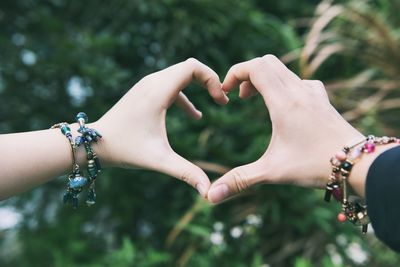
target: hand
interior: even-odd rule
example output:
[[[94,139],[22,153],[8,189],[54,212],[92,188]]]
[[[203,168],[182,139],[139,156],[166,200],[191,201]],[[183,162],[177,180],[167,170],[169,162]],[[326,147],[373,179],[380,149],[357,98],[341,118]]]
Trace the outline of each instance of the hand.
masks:
[[[216,203],[236,194],[251,186],[262,183],[285,184],[292,184],[309,187],[322,188],[328,181],[330,173],[330,158],[345,145],[352,141],[362,140],[363,135],[346,122],[330,103],[324,85],[319,81],[312,81],[302,80],[275,57],[271,55],[266,56],[235,65],[229,70],[223,83],[223,90],[228,92],[240,84],[240,98],[246,98],[259,92],[262,96],[269,112],[273,130],[269,146],[264,154],[255,162],[235,168],[213,183],[208,194],[208,198],[211,202]]]
[[[131,168],[138,167],[159,171],[175,177],[184,181],[197,189],[203,197],[206,197],[210,182],[206,174],[198,167],[174,152],[168,141],[165,122],[166,112],[175,100],[193,118],[200,119],[202,115],[186,97],[181,91],[194,79],[207,89],[216,102],[222,105],[228,103],[228,98],[222,90],[219,78],[215,72],[195,59],[190,59],[145,77],[140,81],[113,107],[98,121],[91,126],[103,134],[103,139],[97,143],[101,159],[108,165]]]

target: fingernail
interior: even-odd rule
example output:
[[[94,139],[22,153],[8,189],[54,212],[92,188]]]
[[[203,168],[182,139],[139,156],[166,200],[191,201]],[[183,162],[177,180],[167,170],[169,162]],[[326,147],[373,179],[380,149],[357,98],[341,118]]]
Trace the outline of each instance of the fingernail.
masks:
[[[200,195],[204,197],[204,195],[205,197],[207,193],[207,189],[205,185],[199,183],[199,184],[196,185],[196,188]]]
[[[220,202],[229,196],[229,189],[227,185],[225,184],[219,184],[209,191],[209,199],[212,203],[216,203]]]
[[[228,103],[230,99],[229,99],[227,95],[225,95],[226,105]]]

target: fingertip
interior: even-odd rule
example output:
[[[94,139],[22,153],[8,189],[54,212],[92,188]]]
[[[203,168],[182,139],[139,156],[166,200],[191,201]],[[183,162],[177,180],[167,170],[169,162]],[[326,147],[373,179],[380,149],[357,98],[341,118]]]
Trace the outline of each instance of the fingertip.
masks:
[[[229,99],[225,93],[223,92],[222,91],[223,95],[224,96],[217,98],[219,99],[215,99],[215,102],[222,106],[226,105],[227,103],[228,105]]]
[[[164,157],[165,159],[161,167],[159,163],[157,170],[170,175],[186,183],[196,190],[205,198],[207,195],[208,190],[211,184],[209,178],[205,172],[201,168],[177,154],[171,150],[170,155],[165,155]]]
[[[222,105],[224,105],[228,104],[230,100],[226,93],[224,92],[223,91],[224,95],[223,101]]]
[[[198,192],[203,198],[207,199],[208,195],[209,186],[207,186],[203,183],[198,183],[196,186],[196,188]]]
[[[227,82],[223,81],[225,82],[223,83],[221,88],[223,92],[227,95],[228,94],[232,91],[233,87],[228,85]]]
[[[229,197],[229,188],[226,184],[222,183],[223,184],[213,185],[209,188],[209,190],[207,195],[207,199],[213,204],[217,204]]]
[[[200,195],[205,199],[209,198],[208,197],[208,193],[211,186],[211,183],[207,175],[203,176],[202,175],[197,184],[196,183],[196,188]]]
[[[194,114],[193,112],[193,118],[194,120],[198,120],[202,119],[203,115],[203,113],[201,111],[197,110],[196,110]]]
[[[239,90],[239,98],[244,99],[248,98],[249,96],[244,93],[243,90]]]

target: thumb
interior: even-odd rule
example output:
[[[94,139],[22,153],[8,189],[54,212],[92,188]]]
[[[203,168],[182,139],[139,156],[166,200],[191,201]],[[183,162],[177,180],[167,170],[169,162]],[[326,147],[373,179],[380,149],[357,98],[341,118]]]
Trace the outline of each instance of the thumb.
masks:
[[[176,177],[176,178],[185,182],[193,187],[197,189],[201,196],[205,198],[207,197],[207,193],[210,186],[210,181],[208,177],[203,170],[194,164],[174,152],[172,152],[164,161],[163,159],[164,165],[161,169],[161,171],[169,175]]]
[[[263,182],[263,177],[266,175],[259,160],[252,163],[235,168],[228,172],[220,178],[213,183],[210,188],[208,194],[208,200],[212,203],[218,203],[234,195],[239,193],[252,186]]]

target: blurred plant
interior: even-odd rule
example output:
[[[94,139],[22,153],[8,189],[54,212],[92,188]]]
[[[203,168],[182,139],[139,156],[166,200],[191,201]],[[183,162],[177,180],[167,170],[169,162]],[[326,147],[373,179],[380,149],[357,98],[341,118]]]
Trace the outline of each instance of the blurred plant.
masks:
[[[345,4],[336,4],[332,1],[326,0],[320,3],[316,9],[315,17],[311,23],[310,29],[305,38],[304,48],[297,52],[301,74],[304,79],[318,76],[317,72],[326,73],[327,83],[327,88],[336,107],[343,111],[343,116],[348,120],[356,123],[365,130],[371,130],[371,119],[379,129],[385,123],[386,134],[398,134],[400,130],[393,117],[393,112],[397,113],[400,108],[400,82],[399,78],[400,68],[400,24],[396,11],[400,7],[400,3],[394,0],[374,1],[350,1]],[[385,118],[385,122],[379,125],[378,118]]]

